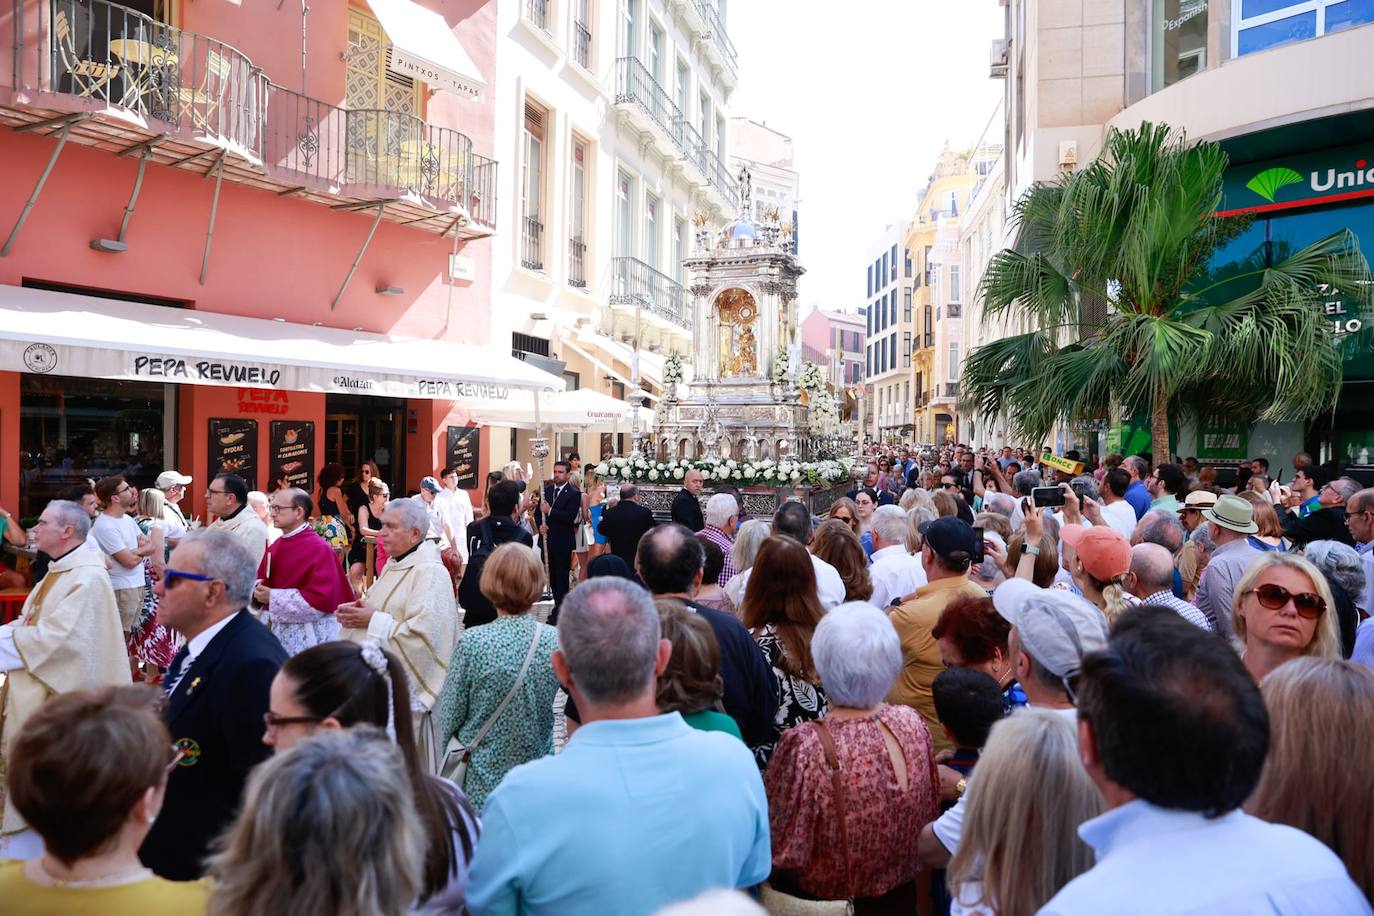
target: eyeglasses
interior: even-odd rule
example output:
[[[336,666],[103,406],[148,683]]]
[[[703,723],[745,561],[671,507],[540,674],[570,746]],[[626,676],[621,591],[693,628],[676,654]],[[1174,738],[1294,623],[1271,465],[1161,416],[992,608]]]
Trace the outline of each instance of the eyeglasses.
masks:
[[[832,515],[832,519],[841,521],[847,523],[852,523],[853,517],[847,514],[843,515],[837,514],[833,516]]]
[[[1283,609],[1291,600],[1299,616],[1311,620],[1319,619],[1327,609],[1326,601],[1319,595],[1311,592],[1293,593],[1281,586],[1274,584],[1264,584],[1250,590],[1255,595],[1261,606],[1273,610]]]
[[[945,489],[958,489],[958,484],[954,483],[942,483],[941,487]]]
[[[269,511],[286,511],[297,507],[292,504],[282,505],[269,503],[268,507]]]
[[[216,577],[203,575],[198,573],[194,573],[177,570],[169,567],[164,570],[163,577],[166,589],[171,589],[180,580],[185,580],[201,582],[221,581]]]
[[[262,715],[265,729],[269,730],[295,724],[311,724],[323,721],[322,717],[301,716],[291,717],[281,716],[269,710]]]
[[[208,495],[222,495],[228,492],[224,489],[217,489],[207,488],[206,493]]]
[[[133,488],[127,483],[116,491],[115,495],[121,495],[126,492],[127,492]]]

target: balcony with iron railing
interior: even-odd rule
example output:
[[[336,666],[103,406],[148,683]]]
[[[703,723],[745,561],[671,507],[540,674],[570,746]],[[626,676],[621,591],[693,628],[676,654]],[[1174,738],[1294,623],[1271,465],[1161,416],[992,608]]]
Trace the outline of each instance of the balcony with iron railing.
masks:
[[[580,289],[585,289],[587,285],[585,266],[586,245],[580,238],[574,237],[569,239],[568,285]]]
[[[694,0],[694,4],[705,25],[710,38],[710,44],[706,47],[718,57],[722,69],[728,76],[732,84],[737,80],[738,73],[737,52],[729,38],[716,6],[715,0]]]
[[[717,195],[719,206],[729,214],[738,208],[738,185],[714,151],[707,146],[700,134],[640,60],[633,57],[622,57],[617,59],[617,74],[615,104],[631,115],[641,129],[656,140],[660,152],[665,156],[685,159],[701,176],[703,183]]]
[[[645,316],[658,319],[682,331],[691,330],[689,313],[690,295],[686,288],[645,262],[633,257],[615,257],[611,259],[609,305],[615,308],[641,309]]]
[[[948,401],[957,399],[959,386],[957,382],[947,382],[945,383],[936,384],[933,394],[933,399],[944,401]]]
[[[544,268],[543,255],[543,224],[539,221],[538,216],[527,215],[523,218],[521,242],[521,256],[520,265],[527,270],[543,272]]]
[[[22,130],[45,130],[83,144],[122,154],[136,152],[151,162],[206,173],[217,170],[224,179],[341,208],[379,206],[385,219],[442,234],[454,229],[462,238],[491,235],[495,225],[496,162],[473,154],[471,140],[458,130],[436,126],[403,111],[344,109],[275,84],[241,52],[218,40],[177,28],[106,0],[52,0],[34,5],[24,0],[12,0],[13,46],[0,50],[0,122]]]
[[[591,67],[591,34],[586,23],[579,21],[574,21],[574,61],[581,67],[588,71]]]

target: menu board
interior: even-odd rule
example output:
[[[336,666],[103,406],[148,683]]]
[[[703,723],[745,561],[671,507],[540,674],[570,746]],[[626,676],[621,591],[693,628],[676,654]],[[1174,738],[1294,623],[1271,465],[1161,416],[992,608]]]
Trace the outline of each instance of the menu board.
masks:
[[[270,451],[269,456],[270,480],[274,481],[283,475],[290,486],[301,489],[308,493],[313,492],[313,477],[315,441],[314,421],[273,420],[270,425]]]
[[[258,438],[258,423],[255,419],[232,418],[211,418],[209,422],[209,471],[207,482],[222,473],[232,473],[243,479],[250,490],[256,489],[256,469]]]
[[[456,468],[458,476],[458,487],[462,489],[475,489],[477,485],[478,466],[481,447],[481,429],[477,427],[462,427],[448,426],[447,433],[446,465]]]

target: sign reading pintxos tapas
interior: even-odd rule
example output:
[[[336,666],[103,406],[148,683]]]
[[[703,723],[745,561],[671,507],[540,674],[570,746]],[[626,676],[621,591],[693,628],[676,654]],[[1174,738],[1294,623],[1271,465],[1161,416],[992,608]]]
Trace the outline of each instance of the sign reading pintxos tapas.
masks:
[[[255,419],[232,418],[211,418],[209,422],[209,474],[206,482],[221,473],[232,473],[242,478],[251,490],[256,489],[256,469],[258,438],[258,423]]]
[[[284,476],[290,486],[302,489],[308,493],[313,491],[313,475],[315,442],[314,421],[273,420],[270,426],[270,480],[274,481]]]
[[[447,431],[446,464],[457,469],[458,487],[462,489],[473,489],[477,488],[478,460],[481,450],[481,427],[464,427],[448,426]]]

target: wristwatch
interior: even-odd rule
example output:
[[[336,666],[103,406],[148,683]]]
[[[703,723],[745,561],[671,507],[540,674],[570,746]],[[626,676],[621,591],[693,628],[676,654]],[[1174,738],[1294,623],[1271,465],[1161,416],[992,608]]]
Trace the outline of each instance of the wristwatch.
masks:
[[[1036,545],[1023,545],[1023,552],[1032,556],[1038,556],[1042,553],[1040,547]]]
[[[962,797],[966,791],[967,783],[966,778],[961,778],[955,785],[956,798]]]

